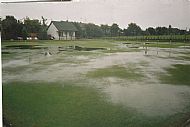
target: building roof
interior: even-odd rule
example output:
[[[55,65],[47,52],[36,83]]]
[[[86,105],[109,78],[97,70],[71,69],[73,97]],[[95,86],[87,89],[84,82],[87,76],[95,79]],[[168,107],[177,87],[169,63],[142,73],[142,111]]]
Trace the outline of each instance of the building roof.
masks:
[[[52,21],[50,25],[53,23],[58,30],[59,31],[79,31],[77,29],[72,22],[64,21]]]

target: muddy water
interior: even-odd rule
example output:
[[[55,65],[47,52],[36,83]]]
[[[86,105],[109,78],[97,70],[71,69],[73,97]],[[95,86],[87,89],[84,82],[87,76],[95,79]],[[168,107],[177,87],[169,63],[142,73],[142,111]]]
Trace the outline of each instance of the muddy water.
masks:
[[[55,50],[51,56],[45,56],[43,50],[37,51],[36,52],[27,50],[25,50],[29,52],[29,55],[23,54],[18,54],[20,55],[19,59],[12,59],[3,61],[3,82],[20,81],[42,81],[46,82],[65,81],[72,81],[76,84],[81,84],[92,85],[96,88],[100,88],[101,92],[105,93],[105,99],[110,102],[128,107],[133,108],[138,112],[148,116],[169,116],[180,112],[181,113],[190,112],[186,108],[190,106],[190,86],[181,86],[165,84],[161,84],[157,74],[162,73],[167,73],[164,68],[170,67],[175,64],[190,64],[190,61],[188,61],[177,59],[179,56],[184,55],[183,52],[189,52],[190,50],[186,49],[166,49],[149,48],[146,56],[143,50],[139,52],[122,52],[114,53],[100,54],[95,57],[92,55],[81,55],[65,54],[64,52],[57,54]],[[85,75],[90,71],[93,71],[97,69],[110,67],[116,65],[118,65],[126,68],[126,70],[129,66],[136,68],[143,76],[143,80],[131,81],[127,79],[123,79],[114,77],[100,78],[90,78]]]

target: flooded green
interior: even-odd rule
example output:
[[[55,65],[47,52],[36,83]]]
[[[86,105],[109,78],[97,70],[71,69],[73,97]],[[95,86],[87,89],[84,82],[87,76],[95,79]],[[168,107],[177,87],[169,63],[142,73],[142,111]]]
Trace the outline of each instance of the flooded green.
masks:
[[[138,42],[118,42],[106,40],[85,40],[83,41],[44,42],[35,42],[36,47],[48,47],[31,50],[30,48],[5,48],[9,43],[5,41],[2,45],[2,54],[3,92],[3,113],[6,120],[11,122],[15,127],[52,126],[82,127],[87,126],[122,127],[127,126],[140,127],[138,126],[155,127],[163,127],[183,126],[190,118],[190,104],[189,69],[190,61],[188,60],[190,49],[178,47],[181,45],[177,43],[172,48],[144,47]],[[134,49],[125,45],[139,46]],[[50,53],[52,55],[44,55]]]
[[[83,47],[75,45],[73,46],[62,47],[58,47],[59,49],[59,51],[70,51],[68,50],[72,51],[70,50],[84,51],[88,51],[101,50],[106,50],[106,48],[98,48],[94,47],[96,48]]]
[[[40,45],[7,45],[9,46],[5,46],[5,48],[10,49],[41,49],[46,48],[48,47],[43,47]]]

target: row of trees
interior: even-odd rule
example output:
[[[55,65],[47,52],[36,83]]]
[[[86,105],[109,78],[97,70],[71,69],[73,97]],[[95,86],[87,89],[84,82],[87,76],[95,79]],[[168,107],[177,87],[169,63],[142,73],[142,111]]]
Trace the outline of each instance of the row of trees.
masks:
[[[2,39],[5,40],[16,39],[20,38],[25,39],[32,34],[36,34],[36,36],[40,39],[47,39],[46,29],[47,29],[46,21],[47,20],[42,17],[42,22],[39,21],[41,20],[32,20],[27,17],[28,18],[25,18],[23,22],[18,20],[13,17],[15,16],[6,16],[6,18],[2,20],[1,21],[1,31]]]
[[[190,34],[190,29],[189,31],[185,30],[183,30],[176,28],[172,28],[172,27],[170,24],[168,28],[166,27],[155,27],[157,28],[150,27],[145,30],[142,30],[140,26],[139,26],[135,23],[130,23],[126,29],[122,29],[115,23],[110,26],[108,25],[100,25],[100,26],[93,24],[87,24],[74,22],[75,26],[77,27],[79,31],[78,30],[77,36],[82,38],[87,37],[87,38],[96,37],[107,37],[124,36],[132,36],[155,35],[179,35]]]
[[[115,23],[110,26],[108,25],[96,25],[92,23],[89,23],[73,22],[78,31],[76,34],[76,37],[81,38],[85,38],[104,37],[127,36],[133,36],[152,35],[179,35],[190,34],[190,29],[189,31],[185,30],[181,30],[177,28],[173,28],[170,24],[169,27],[155,27],[157,28],[150,27],[145,30],[142,30],[140,26],[139,26],[135,23],[130,23],[126,29],[123,29],[119,28],[118,24]],[[12,16],[6,16],[6,18],[2,20],[1,21],[2,29],[1,27],[2,38],[3,40],[18,39],[18,37],[23,37],[21,38],[26,39],[32,33],[37,33],[38,40],[39,39],[48,39],[47,31],[47,27],[46,20],[42,15],[42,20],[32,20],[28,18],[28,17],[23,20],[25,21],[20,21],[16,19]]]

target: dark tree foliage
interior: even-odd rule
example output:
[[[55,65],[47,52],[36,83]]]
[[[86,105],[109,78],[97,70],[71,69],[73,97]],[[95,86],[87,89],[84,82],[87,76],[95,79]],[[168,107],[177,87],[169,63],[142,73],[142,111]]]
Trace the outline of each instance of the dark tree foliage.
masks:
[[[111,27],[107,25],[103,25],[103,24],[100,26],[103,32],[103,35],[109,37],[107,36],[111,36]]]
[[[111,36],[119,36],[120,30],[119,26],[115,23],[113,24],[112,25],[110,29]]]
[[[39,20],[32,20],[28,18],[25,19],[24,22],[20,22],[20,21],[14,18],[14,16],[6,16],[6,18],[0,22],[2,22],[2,40],[6,40],[15,39],[15,40],[21,38],[26,39],[31,33],[35,33],[38,37],[40,39],[47,39],[47,27],[46,22],[45,24],[46,19],[42,18],[43,19],[43,23],[41,24]]]
[[[146,29],[146,34],[149,35],[156,35],[156,30],[152,27],[150,27]]]
[[[45,19],[42,15],[42,24],[40,30],[39,34],[38,32],[38,37],[40,40],[44,40],[48,39],[47,33],[47,29],[48,27],[46,23],[47,19]]]
[[[15,19],[14,16],[6,16],[6,19],[2,20],[2,37],[3,41],[5,38],[6,40],[11,39],[17,39],[18,36],[21,36],[22,26],[22,24]]]
[[[168,29],[165,27],[156,27],[155,31],[156,30],[157,35],[168,35]]]
[[[93,38],[100,37],[104,36],[103,31],[100,26],[90,23],[87,24],[83,23],[74,22],[74,24],[78,31],[76,33],[76,37],[79,38]]]
[[[41,24],[39,20],[31,20],[28,18],[27,17],[24,21],[24,23],[29,34],[30,33],[39,33],[41,30]]]
[[[101,28],[97,25],[90,23],[85,25],[87,37],[89,38],[98,37],[102,37],[103,36],[103,32]]]
[[[80,23],[74,22],[73,23],[74,25],[77,29],[78,30],[75,34],[76,37],[81,38],[82,34],[82,30],[79,24]]]
[[[140,27],[141,26],[139,26],[135,23],[130,23],[129,25],[128,23],[128,28],[126,29],[124,29],[124,35],[131,36],[135,36],[142,35],[142,31]]]
[[[22,36],[25,41],[27,37],[28,36],[28,32],[27,31],[26,26],[23,25],[22,30]]]
[[[157,28],[150,27],[145,30],[146,32],[145,36],[146,35],[182,35],[187,34],[189,33],[185,30],[181,30],[177,28],[173,28],[170,24],[168,28],[166,27],[155,27]]]

